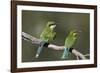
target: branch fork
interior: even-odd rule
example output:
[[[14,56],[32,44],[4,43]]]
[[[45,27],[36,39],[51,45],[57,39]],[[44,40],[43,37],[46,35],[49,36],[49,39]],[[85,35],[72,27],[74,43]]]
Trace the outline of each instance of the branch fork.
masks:
[[[40,45],[42,41],[42,40],[39,39],[34,37],[35,36],[32,36],[24,32],[22,32],[22,38],[25,40],[30,42],[35,45]],[[77,60],[81,59],[84,60],[87,58],[85,57],[90,55],[88,54],[84,55],[80,52],[73,48],[74,49],[70,49],[70,52],[76,56]],[[48,48],[55,50],[64,50],[64,46],[60,46],[53,44],[50,43],[48,46]]]

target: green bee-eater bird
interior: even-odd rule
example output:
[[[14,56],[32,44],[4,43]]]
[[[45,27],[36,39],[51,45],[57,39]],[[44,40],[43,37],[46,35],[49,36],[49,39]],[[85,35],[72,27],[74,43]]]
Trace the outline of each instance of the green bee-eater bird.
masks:
[[[74,45],[77,38],[77,33],[74,31],[70,31],[70,32],[66,38],[65,41],[65,43],[64,48],[65,46],[63,54],[61,58],[62,59],[68,59],[69,49]]]
[[[55,22],[51,21],[49,21],[46,25],[46,26],[42,32],[40,36],[40,40],[42,40],[42,42],[39,47],[38,49],[35,57],[38,58],[42,49],[44,46],[44,44],[49,42],[53,40],[56,34],[54,31],[55,26],[56,28]]]

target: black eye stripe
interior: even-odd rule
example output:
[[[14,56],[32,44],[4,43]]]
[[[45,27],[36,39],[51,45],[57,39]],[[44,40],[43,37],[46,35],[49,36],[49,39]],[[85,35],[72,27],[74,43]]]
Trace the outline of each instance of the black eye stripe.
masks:
[[[48,25],[51,26],[55,24],[53,24]]]

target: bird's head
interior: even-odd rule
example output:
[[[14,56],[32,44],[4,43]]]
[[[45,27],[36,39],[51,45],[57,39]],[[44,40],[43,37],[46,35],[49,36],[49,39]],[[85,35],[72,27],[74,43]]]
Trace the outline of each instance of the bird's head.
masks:
[[[49,28],[54,29],[56,27],[55,22],[51,21],[47,23],[47,27],[51,27]]]
[[[78,33],[75,31],[71,31],[70,33],[70,37],[71,36],[75,38],[77,37]]]

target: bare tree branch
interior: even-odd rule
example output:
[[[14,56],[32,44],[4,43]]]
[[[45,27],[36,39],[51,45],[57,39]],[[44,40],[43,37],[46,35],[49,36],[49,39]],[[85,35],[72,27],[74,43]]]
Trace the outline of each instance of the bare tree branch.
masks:
[[[83,54],[78,51],[74,49],[73,48],[72,53],[76,56],[78,56],[78,58],[85,59],[87,58],[83,55]]]
[[[23,39],[29,41],[33,44],[40,45],[40,44],[42,41],[41,40],[34,37],[24,32],[22,32],[22,35]]]
[[[29,41],[33,44],[37,45],[41,45],[39,44],[43,41],[42,40],[35,38],[35,37],[28,34],[24,32],[22,32],[22,36],[24,40]],[[71,53],[75,55],[78,60],[79,58],[84,60],[85,59],[87,58],[81,53],[75,49],[72,49]],[[64,46],[60,46],[52,44],[49,44],[48,47],[49,48],[56,50],[63,50],[64,48]]]

